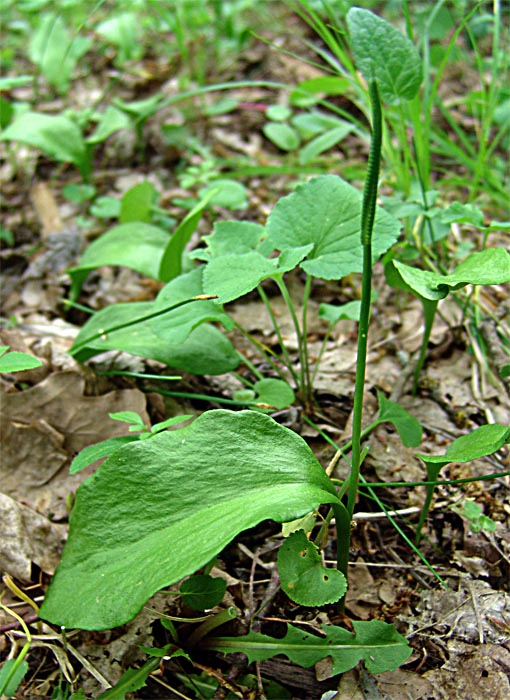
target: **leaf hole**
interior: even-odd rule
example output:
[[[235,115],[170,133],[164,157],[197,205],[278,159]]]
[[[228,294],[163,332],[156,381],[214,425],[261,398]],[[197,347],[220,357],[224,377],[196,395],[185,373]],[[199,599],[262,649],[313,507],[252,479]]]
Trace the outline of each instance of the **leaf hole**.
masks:
[[[324,574],[323,579],[325,582],[329,581],[329,577],[328,575],[325,575]]]
[[[300,556],[303,558],[305,558],[306,557],[308,553],[307,550],[303,550],[300,552]]]

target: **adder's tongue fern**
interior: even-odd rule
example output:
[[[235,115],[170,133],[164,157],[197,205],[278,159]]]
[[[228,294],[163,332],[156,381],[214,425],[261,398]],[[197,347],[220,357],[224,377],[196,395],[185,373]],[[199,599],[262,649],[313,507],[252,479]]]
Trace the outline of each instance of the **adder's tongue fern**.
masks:
[[[367,175],[364,187],[361,218],[361,240],[363,247],[363,271],[360,319],[358,329],[358,340],[356,376],[353,411],[352,452],[352,463],[350,476],[347,509],[351,519],[353,513],[357,495],[360,471],[361,457],[361,438],[363,399],[367,350],[367,342],[370,311],[372,271],[372,233],[374,224],[381,154],[382,132],[382,114],[377,82],[373,79],[369,84],[369,91],[372,109],[372,136]]]

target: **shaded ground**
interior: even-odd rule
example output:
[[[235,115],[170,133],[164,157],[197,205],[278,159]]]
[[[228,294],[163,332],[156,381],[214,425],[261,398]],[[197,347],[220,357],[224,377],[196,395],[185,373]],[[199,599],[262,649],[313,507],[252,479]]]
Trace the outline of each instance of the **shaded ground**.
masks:
[[[373,677],[361,668],[331,679],[326,666],[304,670],[279,657],[248,667],[242,654],[228,657],[195,649],[192,660],[165,661],[133,698],[178,698],[211,697],[262,698],[262,678],[268,698],[329,698],[502,699],[510,695],[509,592],[510,554],[508,476],[497,479],[438,487],[420,550],[434,571],[417,557],[372,500],[363,497],[357,508],[345,618],[332,606],[312,610],[295,606],[279,589],[275,563],[282,527],[268,522],[239,536],[220,556],[213,574],[227,579],[228,587],[222,606],[235,606],[239,618],[225,627],[225,634],[243,634],[249,627],[278,636],[288,620],[314,631],[324,622],[381,619],[395,624],[415,650],[403,668]],[[97,217],[87,230],[75,223],[85,209],[62,198],[62,186],[80,180],[71,168],[59,166],[29,149],[18,149],[16,170],[6,158],[3,163],[4,227],[14,233],[15,242],[2,251],[4,274],[2,345],[31,352],[43,360],[43,368],[3,377],[2,490],[0,505],[5,532],[0,552],[0,566],[38,604],[57,564],[65,537],[71,496],[93,467],[70,477],[68,463],[85,446],[125,432],[125,425],[106,420],[109,412],[136,410],[148,425],[178,413],[200,414],[242,386],[236,378],[184,376],[171,390],[211,396],[210,401],[161,397],[154,382],[126,377],[99,377],[97,368],[120,367],[157,374],[165,369],[158,363],[109,356],[103,365],[81,366],[66,354],[86,316],[78,309],[63,305],[70,285],[65,271],[79,260],[80,249],[112,224]],[[365,408],[367,425],[377,412],[376,389],[398,402],[419,420],[425,430],[420,452],[438,454],[453,439],[487,422],[509,423],[510,395],[508,382],[498,376],[502,361],[496,333],[508,327],[508,287],[483,288],[480,297],[496,318],[483,320],[479,328],[487,353],[481,356],[462,307],[449,300],[443,302],[432,334],[425,372],[417,396],[411,394],[410,368],[420,346],[423,322],[420,303],[387,287],[382,270],[376,267],[374,285],[378,294],[371,326]],[[165,615],[186,619],[197,615],[179,600],[160,592],[133,623],[107,632],[67,632],[67,649],[58,630],[31,624],[30,672],[16,697],[67,697],[53,694],[60,683],[95,697],[131,667],[139,667],[147,657],[138,647],[163,646],[170,638],[160,619]],[[212,96],[190,102],[185,113],[185,126],[208,147],[214,170],[260,166],[254,175],[235,175],[247,187],[248,205],[236,213],[216,205],[205,212],[191,245],[210,232],[215,221],[236,218],[264,223],[277,198],[293,189],[297,164],[263,137],[264,107],[285,97],[259,87],[232,91],[241,106],[229,114],[206,117],[203,106],[213,102]],[[200,178],[185,191],[176,176],[184,164],[204,173],[204,155],[161,142],[161,124],[182,123],[184,113],[172,108],[147,120],[141,154],[125,137],[112,137],[97,153],[93,176],[99,194],[118,197],[136,183],[149,180],[160,193],[159,206],[179,222],[185,210],[175,202],[200,188]],[[311,417],[314,425],[339,444],[350,437],[357,324],[341,320],[328,341],[314,384],[317,404]],[[382,426],[372,435],[364,474],[370,482],[420,481],[426,477],[423,465],[390,428]],[[215,80],[249,79],[296,83],[316,75],[316,69],[256,41]],[[88,278],[79,301],[98,310],[111,303],[153,299],[161,285],[126,269],[101,268]],[[341,303],[360,297],[360,281],[354,275],[337,283],[315,282],[310,306],[308,335],[311,358],[316,357],[327,327],[317,314],[319,303]],[[172,65],[146,58],[137,76],[115,87],[116,96],[128,100],[177,91]],[[319,164],[329,171],[362,180],[368,144],[352,133]],[[385,506],[399,512],[399,526],[411,538],[425,494],[425,487],[378,489]],[[261,302],[251,295],[231,309],[247,330],[269,347],[279,345]],[[299,403],[274,417],[306,438],[325,468],[335,452],[305,420]],[[467,465],[451,464],[440,473],[442,479],[461,479],[510,469],[509,452],[505,451]],[[72,86],[69,99],[78,100],[102,87],[112,64],[98,57],[98,71]],[[7,655],[24,642],[19,626],[2,610],[0,650]],[[466,498],[475,500],[496,527],[476,532],[460,509]],[[33,623],[33,611],[8,591],[2,602]],[[470,227],[459,227],[452,246],[468,238],[479,250],[482,235]],[[289,351],[295,353],[292,329],[276,303]],[[236,344],[256,366],[261,361],[250,346],[234,335]],[[506,234],[494,232],[488,245],[507,245]],[[296,274],[289,287],[298,297],[304,281]],[[194,626],[180,622],[179,639],[186,640]],[[335,560],[334,538],[325,551],[326,560]],[[339,462],[334,476],[345,478],[347,468]]]

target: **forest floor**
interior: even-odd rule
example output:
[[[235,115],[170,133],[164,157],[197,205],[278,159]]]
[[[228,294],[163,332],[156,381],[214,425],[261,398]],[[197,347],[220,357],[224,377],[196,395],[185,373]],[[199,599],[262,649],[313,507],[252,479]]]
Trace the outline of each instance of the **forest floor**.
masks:
[[[280,524],[266,522],[238,536],[219,556],[212,573],[228,581],[223,606],[234,606],[239,614],[221,633],[241,634],[251,627],[278,636],[287,621],[313,632],[323,623],[378,619],[393,623],[414,649],[402,668],[373,676],[360,667],[333,678],[315,668],[302,668],[281,657],[248,665],[245,656],[204,652],[163,663],[130,698],[299,698],[501,700],[510,696],[510,535],[509,476],[437,487],[417,557],[375,502],[362,496],[357,506],[352,539],[345,615],[339,615],[334,605],[306,609],[290,602],[278,586],[275,557],[283,538]],[[157,381],[126,376],[106,377],[98,373],[111,368],[158,374],[167,370],[159,362],[112,353],[82,365],[67,354],[87,314],[64,303],[70,290],[66,270],[77,264],[88,243],[116,223],[114,218],[92,217],[84,205],[64,199],[63,186],[82,182],[75,170],[24,146],[16,150],[16,166],[3,150],[3,228],[13,233],[13,243],[4,242],[1,345],[34,354],[44,362],[41,368],[2,376],[2,468],[0,509],[6,530],[0,545],[0,567],[39,605],[60,557],[66,536],[70,502],[80,483],[97,469],[97,464],[71,476],[69,462],[86,446],[127,432],[124,424],[108,420],[109,412],[137,411],[148,426],[178,414],[200,415],[244,386],[232,375],[183,375],[171,387],[188,398],[162,396]],[[119,198],[136,184],[149,181],[158,193],[158,207],[177,222],[186,214],[181,202],[229,169],[246,190],[246,205],[237,211],[216,205],[206,208],[190,244],[195,247],[217,221],[236,219],[264,224],[277,200],[314,172],[299,173],[299,163],[264,137],[265,105],[286,103],[285,90],[241,87],[227,92],[240,106],[229,113],[214,115],[209,108],[219,98],[215,92],[157,112],[144,125],[142,150],[124,134],[111,136],[94,154],[93,180],[98,196]],[[501,361],[496,322],[481,316],[479,331],[485,342],[486,355],[480,353],[462,307],[451,296],[440,303],[418,392],[413,395],[411,371],[423,335],[423,312],[419,300],[387,286],[381,264],[374,267],[376,299],[370,328],[364,422],[367,426],[377,413],[377,390],[401,404],[424,427],[419,453],[442,454],[450,441],[488,422],[509,423],[510,399],[509,382],[498,374]],[[133,622],[105,632],[67,631],[67,647],[58,628],[34,621],[33,609],[8,588],[1,601],[30,623],[29,671],[15,698],[68,698],[70,690],[95,698],[130,668],[140,667],[147,656],[139,648],[165,645],[168,632],[161,624],[162,614],[186,619],[195,614],[178,599],[159,592]],[[314,406],[307,423],[299,401],[274,417],[304,437],[326,469],[335,452],[323,435],[340,444],[350,439],[356,354],[356,322],[343,319],[332,330],[314,380]],[[297,39],[290,39],[289,55],[257,39],[235,56],[213,82],[247,80],[296,84],[316,76],[319,70],[292,55]],[[416,449],[404,447],[392,426],[380,425],[371,435],[363,470],[367,481],[415,482],[427,479]],[[102,267],[89,274],[79,297],[80,304],[97,310],[114,303],[152,300],[163,285],[127,268]],[[149,54],[132,65],[129,76],[117,74],[110,94],[127,102],[177,91],[173,65]],[[360,299],[360,276],[352,274],[338,282],[314,281],[308,312],[309,357],[316,358],[328,325],[318,316],[319,305]],[[321,161],[317,171],[337,174],[362,187],[368,143],[352,132]],[[73,82],[66,97],[54,95],[52,113],[95,99],[115,70],[107,56],[97,56],[94,70]],[[262,301],[253,293],[228,306],[228,311],[252,336],[271,349],[279,343]],[[381,489],[377,493],[411,539],[425,496],[425,486]],[[455,480],[502,472],[510,468],[509,446],[490,456],[467,464],[453,463],[442,469],[440,479]],[[20,627],[5,608],[0,611],[0,653],[15,656],[26,640]],[[477,298],[508,328],[508,285],[481,287]],[[203,147],[201,151],[183,143],[169,146],[161,137],[163,123],[184,126]],[[292,325],[271,284],[266,284],[291,356],[297,357]],[[478,251],[483,236],[471,226],[458,226],[450,240],[453,248],[467,241]],[[234,332],[230,339],[262,373],[268,371],[246,339]],[[462,508],[470,499],[479,505],[492,526],[477,528]],[[305,281],[293,272],[287,283],[297,304]],[[487,245],[508,247],[508,234],[492,232]],[[16,99],[32,101],[31,86],[12,91]],[[333,476],[343,480],[348,466],[340,461]],[[325,560],[334,560],[334,541],[324,551]],[[441,89],[457,91],[454,74]],[[502,219],[506,214],[495,207],[488,219]],[[338,96],[337,103],[349,111],[349,99]],[[185,170],[192,184],[184,188],[181,176]],[[391,192],[383,177],[382,194]],[[186,623],[180,623],[180,633],[186,638]]]

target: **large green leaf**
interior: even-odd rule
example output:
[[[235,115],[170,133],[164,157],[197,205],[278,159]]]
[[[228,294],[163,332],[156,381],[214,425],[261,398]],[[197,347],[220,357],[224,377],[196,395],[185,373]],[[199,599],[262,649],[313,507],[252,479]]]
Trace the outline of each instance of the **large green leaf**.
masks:
[[[228,339],[214,327],[205,325],[208,320],[222,323],[227,329],[231,329],[232,321],[219,304],[205,300],[185,302],[200,294],[202,290],[200,269],[196,269],[170,282],[163,288],[155,301],[118,304],[107,307],[90,318],[80,331],[70,351],[72,355],[82,362],[102,352],[109,350],[118,350],[160,361],[172,367],[195,374],[219,374],[230,371],[239,364],[239,357]]]
[[[412,650],[394,627],[380,620],[372,620],[368,622],[353,621],[354,634],[340,627],[323,625],[322,629],[325,636],[319,637],[288,624],[286,635],[280,640],[266,635],[252,632],[242,637],[207,639],[204,646],[226,653],[241,652],[247,655],[249,662],[260,661],[282,654],[303,667],[308,667],[327,657],[332,657],[331,676],[353,669],[361,659],[372,674],[397,669],[410,655]]]
[[[473,253],[457,266],[451,274],[444,275],[430,271],[411,267],[396,260],[391,261],[385,268],[386,277],[390,285],[403,289],[431,301],[435,301],[445,298],[450,291],[455,291],[469,284],[478,285],[501,284],[510,281],[510,254],[504,248],[488,248],[480,252]]]
[[[124,266],[135,270],[148,277],[158,279],[160,261],[169,239],[168,233],[160,228],[144,222],[138,221],[118,225],[109,230],[90,244],[83,254],[79,265],[69,270],[72,282],[71,296],[75,299],[78,295],[84,280],[93,269],[107,265]]]
[[[39,149],[49,156],[61,161],[73,163],[80,171],[84,178],[88,177],[90,166],[89,153],[83,140],[79,127],[64,115],[48,115],[29,111],[22,114],[13,121],[0,135],[0,141],[17,141]]]
[[[268,233],[267,244],[281,251],[313,244],[313,249],[300,265],[307,273],[322,279],[338,279],[351,273],[362,271],[363,254],[360,235],[361,223],[361,206],[362,196],[360,192],[337,176],[328,175],[315,178],[297,188],[295,192],[279,200],[268,219],[266,229]],[[381,209],[377,209],[373,239],[373,255],[374,261],[397,240],[401,226],[399,222]]]
[[[401,32],[369,10],[353,7],[346,15],[356,65],[368,82],[376,80],[383,100],[391,102],[399,98],[410,100],[416,95],[422,80],[422,67],[420,57],[412,42],[401,34]]]
[[[198,375],[209,374],[214,375],[226,373],[236,368],[239,363],[239,355],[225,335],[215,327],[207,324],[200,325],[190,332],[186,339],[174,344],[156,334],[149,320],[97,337],[98,332],[110,324],[134,321],[145,317],[155,308],[151,302],[141,302],[128,304],[120,304],[105,308],[92,317],[79,333],[70,352],[78,361],[83,362],[92,357],[108,350],[116,350],[159,361],[176,369]]]
[[[117,451],[79,489],[71,516],[69,537],[61,561],[41,609],[41,618],[69,628],[104,629],[121,625],[134,617],[152,594],[192,573],[211,560],[240,532],[266,519],[284,522],[301,516],[323,503],[336,501],[336,491],[307,444],[296,434],[265,415],[250,411],[233,412],[218,410],[203,414],[189,426],[157,435],[149,440],[130,444]]]

